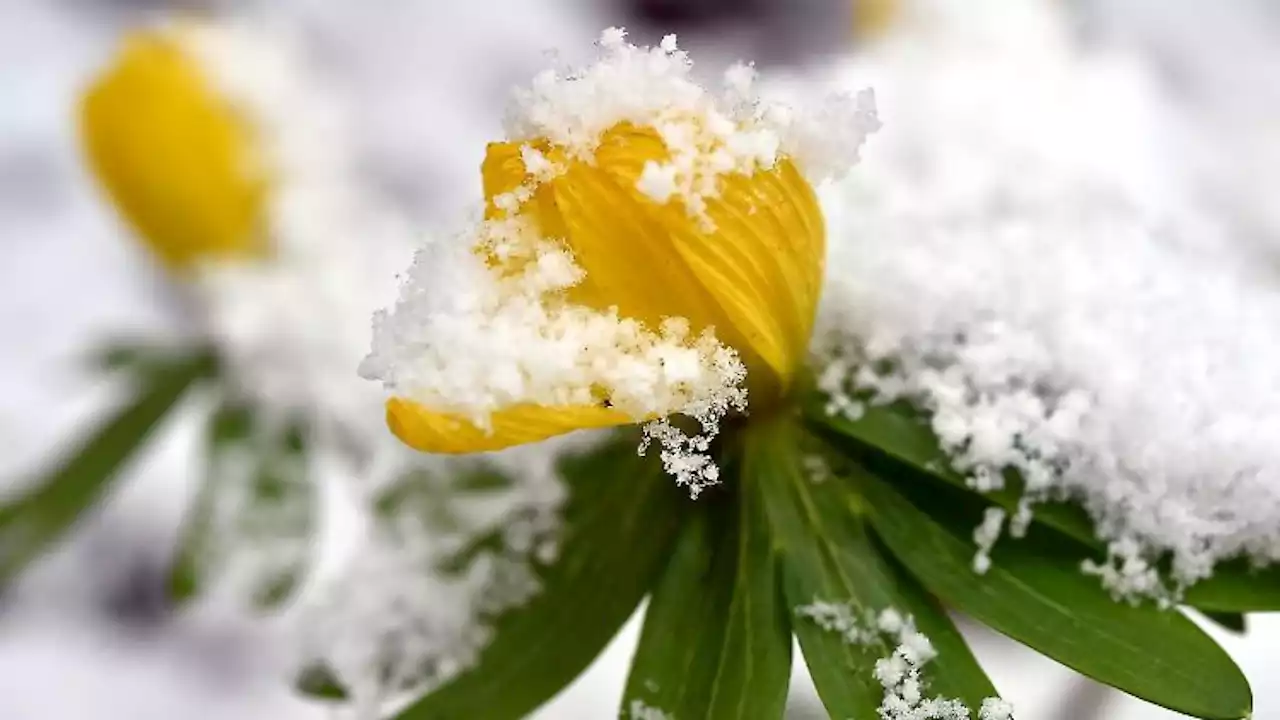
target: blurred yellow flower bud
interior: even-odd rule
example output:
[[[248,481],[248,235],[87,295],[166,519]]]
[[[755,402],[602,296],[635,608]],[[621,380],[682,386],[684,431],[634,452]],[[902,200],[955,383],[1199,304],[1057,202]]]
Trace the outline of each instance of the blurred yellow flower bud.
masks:
[[[902,0],[854,0],[854,38],[863,41],[880,37],[897,20],[901,13],[900,5]]]
[[[263,231],[267,182],[255,151],[252,129],[218,92],[180,42],[180,32],[147,31],[128,37],[115,61],[86,89],[80,108],[80,132],[90,167],[120,212],[160,260],[171,269],[183,270],[203,259],[258,255],[268,246]]]

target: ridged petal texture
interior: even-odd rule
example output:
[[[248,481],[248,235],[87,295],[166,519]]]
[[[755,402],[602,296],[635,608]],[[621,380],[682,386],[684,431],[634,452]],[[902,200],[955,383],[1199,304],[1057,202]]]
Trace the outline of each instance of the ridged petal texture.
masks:
[[[532,147],[560,170],[539,183],[517,211],[534,219],[543,236],[564,239],[586,278],[568,291],[571,302],[602,311],[616,308],[620,317],[638,320],[654,331],[667,318],[687,319],[693,334],[712,327],[719,341],[736,350],[747,368],[748,401],[753,412],[766,410],[783,396],[806,354],[822,280],[825,240],[823,221],[814,191],[789,159],[782,158],[771,168],[750,174],[728,173],[718,177],[718,193],[707,198],[703,215],[691,214],[678,197],[661,204],[637,188],[647,163],[666,161],[669,155],[660,135],[653,129],[622,123],[607,131],[590,162],[571,157],[547,143],[491,143],[482,170],[488,218],[502,217],[501,200],[531,183],[521,148]],[[599,407],[553,407],[522,405],[493,413],[491,431],[479,429],[463,418],[437,413],[407,399],[393,398],[388,405],[388,422],[395,433],[408,444],[424,451],[458,453],[494,450],[579,429],[631,423],[638,419],[612,409],[604,396]]]
[[[215,90],[174,36],[152,31],[129,37],[112,65],[85,91],[80,108],[80,129],[85,153],[95,175],[125,219],[165,265],[180,272],[203,258],[252,255],[263,253],[267,246],[262,232],[267,181],[255,155],[252,129]]]

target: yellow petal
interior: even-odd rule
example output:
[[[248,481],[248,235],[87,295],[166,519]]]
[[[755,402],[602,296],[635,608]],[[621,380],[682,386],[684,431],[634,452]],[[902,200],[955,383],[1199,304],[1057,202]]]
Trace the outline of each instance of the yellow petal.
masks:
[[[751,176],[733,175],[722,177],[720,196],[708,199],[707,213],[716,229],[708,234],[690,221],[682,207],[673,204],[662,208],[659,217],[675,241],[674,247],[692,271],[715,296],[743,342],[750,345],[785,383],[804,361],[820,292],[825,256],[824,222],[813,190],[790,161],[783,160],[773,170],[757,172]]]
[[[492,203],[493,197],[514,191],[524,183],[526,178],[526,170],[521,155],[519,143],[503,142],[488,143],[481,168],[483,192],[486,200],[486,217],[492,217],[498,212]]]
[[[502,214],[493,202],[495,197],[515,191],[529,179],[520,149],[530,143],[502,143],[489,143],[482,166],[483,189],[486,205],[485,218],[491,219]],[[548,238],[566,238],[567,230],[555,207],[554,195],[549,185],[539,184],[534,191],[532,201],[526,205],[526,209],[535,220],[540,234]],[[545,141],[532,144],[539,151],[550,154],[552,150]]]
[[[454,454],[492,451],[545,439],[581,429],[609,427],[632,423],[635,419],[618,411],[599,406],[550,407],[528,404],[514,405],[491,414],[492,431],[485,431],[464,418],[432,411],[415,402],[400,398],[391,398],[386,405],[387,423],[392,432],[406,444],[420,451],[433,453]]]
[[[616,305],[623,316],[638,319],[655,328],[664,317],[685,317],[696,328],[722,324],[727,319],[713,297],[675,251],[670,234],[657,219],[651,203],[641,199],[635,189],[619,184],[605,168],[576,163],[550,184],[567,240],[586,276],[571,298],[588,306],[604,309]],[[637,154],[651,155],[653,149],[644,147],[644,136],[613,134],[606,145],[631,144]]]
[[[568,293],[572,302],[604,311],[615,306],[621,316],[642,321],[655,331],[667,317],[685,317],[695,333],[713,326],[719,338],[739,351],[748,367],[762,365],[750,343],[736,343],[729,317],[673,246],[671,234],[656,217],[654,204],[634,191],[634,181],[620,185],[615,172],[578,162],[566,163],[566,171],[551,182],[540,184],[522,211],[533,218],[543,236],[564,239],[573,251],[576,263],[585,271],[585,279]],[[597,155],[619,165],[631,164],[637,178],[646,160],[661,160],[667,151],[656,133],[625,124],[608,132]],[[489,213],[498,213],[492,202],[495,196],[516,190],[527,178],[518,143],[494,143],[489,146],[482,172]],[[758,374],[748,379],[760,384],[760,394],[773,394],[777,379]]]
[[[607,132],[592,164],[570,163],[565,173],[543,187],[552,190],[557,218],[543,201],[530,206],[543,227],[563,227],[566,240],[587,277],[570,295],[573,301],[597,308],[618,307],[620,313],[655,327],[665,316],[685,317],[696,331],[712,325],[719,339],[737,350],[748,368],[748,384],[755,407],[780,395],[804,358],[820,289],[824,252],[824,227],[814,191],[788,160],[752,176],[730,175],[721,178],[721,196],[709,200],[707,212],[716,229],[707,233],[678,201],[661,206],[635,188],[646,162],[666,159],[666,148],[655,131],[623,124]],[[518,162],[504,162],[509,183],[520,174]]]
[[[93,171],[123,215],[164,263],[180,269],[203,257],[262,253],[265,243],[261,232],[267,183],[253,155],[252,132],[207,83],[199,69],[173,40],[153,33],[129,38],[115,64],[86,91],[80,109],[80,128],[84,147]]]

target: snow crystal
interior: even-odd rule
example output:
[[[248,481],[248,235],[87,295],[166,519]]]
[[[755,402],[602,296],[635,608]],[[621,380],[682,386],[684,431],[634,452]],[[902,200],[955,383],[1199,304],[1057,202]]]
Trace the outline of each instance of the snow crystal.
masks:
[[[855,613],[850,604],[815,599],[812,603],[794,608],[796,616],[810,619],[823,629],[841,635],[846,643],[862,647],[881,645],[889,641],[898,644],[888,656],[877,659],[872,674],[885,691],[878,713],[883,720],[970,720],[970,710],[961,701],[939,697],[925,698],[928,684],[922,669],[937,657],[937,652],[928,638],[916,629],[913,618],[889,606],[878,612]],[[999,698],[985,698],[978,716],[979,720],[1012,720],[1012,704]]]
[[[590,67],[546,71],[535,78],[530,88],[517,90],[505,126],[512,141],[548,139],[572,157],[589,162],[605,131],[623,122],[656,129],[670,154],[666,161],[647,163],[639,180],[639,190],[661,204],[679,198],[689,213],[711,228],[705,213],[706,199],[717,195],[717,178],[727,173],[751,174],[758,169],[770,169],[783,155],[792,159],[815,182],[841,176],[855,164],[866,135],[878,128],[872,93],[831,95],[816,111],[802,112],[784,105],[765,102],[754,94],[755,70],[741,63],[727,69],[723,94],[710,93],[690,77],[693,64],[687,53],[679,49],[674,35],[665,36],[657,48],[630,45],[622,28],[609,28],[599,39],[600,57]]]
[[[979,720],[1012,720],[1014,709],[1012,703],[1000,698],[986,698],[983,701],[979,711]]]
[[[882,610],[876,619],[876,627],[883,633],[895,635],[901,633],[905,624],[905,620],[899,611],[894,608],[890,607]]]
[[[825,630],[842,635],[846,642],[853,645],[867,645],[877,640],[877,621],[874,613],[861,618],[854,613],[850,605],[843,603],[836,603],[815,599],[812,603],[795,607],[794,611],[797,616],[809,619]]]
[[[678,190],[676,175],[677,169],[673,163],[659,164],[652,161],[647,161],[637,182],[637,188],[644,194],[659,203],[666,203]]]
[[[819,378],[832,395],[828,410],[856,418],[867,393],[873,403],[908,398],[924,411],[954,464],[979,491],[1000,488],[1007,467],[1026,478],[1026,502],[1013,517],[1012,534],[1024,531],[1033,501],[1069,496],[1087,507],[1111,547],[1109,562],[1090,566],[1116,594],[1173,600],[1181,587],[1208,576],[1217,561],[1242,554],[1262,563],[1280,560],[1280,305],[1280,287],[1183,192],[1176,167],[1177,147],[1165,147],[1161,108],[1141,67],[1123,59],[1081,57],[1071,46],[1052,3],[1020,3],[1016,14],[970,13],[971,3],[933,0],[955,11],[936,15],[926,30],[881,44],[840,71],[856,83],[875,82],[891,128],[869,150],[859,172],[822,197],[829,225],[828,277],[814,349],[827,365]],[[1155,574],[1156,560],[1172,556],[1172,588]]]
[[[917,667],[925,664],[936,657],[937,653],[928,638],[915,630],[908,620],[904,625],[898,636],[900,643],[897,653],[903,657],[911,666]]]
[[[817,453],[806,455],[802,458],[802,468],[808,481],[817,484],[821,484],[834,477],[834,474],[825,457]]]
[[[638,699],[633,699],[628,706],[628,716],[629,720],[675,720],[673,716],[666,713],[660,709],[650,706]]]
[[[978,551],[973,560],[973,570],[979,574],[985,574],[990,567],[991,562],[990,553],[998,539],[1003,529],[1006,513],[1003,509],[996,507],[990,507],[985,510],[983,520],[975,530],[973,536]]]

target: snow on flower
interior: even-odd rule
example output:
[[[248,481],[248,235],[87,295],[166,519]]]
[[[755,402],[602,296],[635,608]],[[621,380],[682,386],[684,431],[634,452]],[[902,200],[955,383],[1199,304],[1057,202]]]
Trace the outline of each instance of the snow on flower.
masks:
[[[475,452],[529,442],[583,428],[647,422],[646,437],[659,442],[667,469],[694,493],[718,481],[718,469],[706,454],[723,418],[730,413],[767,409],[783,394],[805,357],[819,291],[824,246],[822,221],[810,183],[840,175],[854,162],[865,135],[877,126],[869,95],[844,97],[811,116],[758,101],[752,89],[755,71],[744,65],[730,69],[724,93],[711,93],[690,79],[690,61],[671,36],[652,48],[634,47],[616,27],[601,35],[599,61],[583,69],[544,72],[515,94],[504,142],[491,144],[484,163],[485,216],[478,226],[453,238],[434,240],[420,251],[395,309],[376,317],[373,351],[362,367],[365,376],[381,381],[392,397],[387,406],[389,426],[407,445],[433,452]],[[679,414],[697,421],[694,433],[667,416]]]

